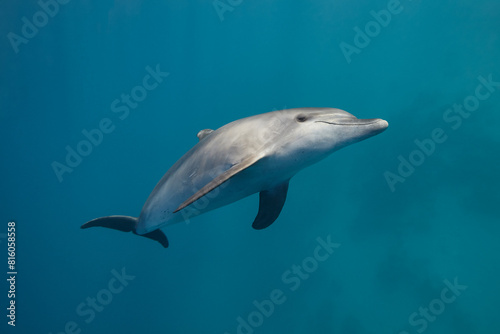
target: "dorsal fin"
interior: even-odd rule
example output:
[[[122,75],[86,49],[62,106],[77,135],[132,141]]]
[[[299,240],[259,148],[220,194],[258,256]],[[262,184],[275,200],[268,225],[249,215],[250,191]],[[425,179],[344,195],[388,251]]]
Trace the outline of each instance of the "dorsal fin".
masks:
[[[197,135],[197,137],[198,137],[200,141],[213,132],[215,130],[209,129],[205,129],[200,131],[199,131]]]
[[[262,154],[260,155],[253,155],[236,164],[215,178],[186,200],[172,213],[174,213],[179,211],[191,204],[202,197],[234,176],[245,169],[251,166],[257,162],[265,156]]]

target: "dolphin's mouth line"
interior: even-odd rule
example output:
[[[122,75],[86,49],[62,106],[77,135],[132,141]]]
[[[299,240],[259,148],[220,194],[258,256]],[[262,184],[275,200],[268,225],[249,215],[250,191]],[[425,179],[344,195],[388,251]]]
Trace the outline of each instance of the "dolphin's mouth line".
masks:
[[[380,120],[377,119],[370,122],[361,122],[357,123],[345,122],[347,123],[341,122],[336,122],[320,121],[316,121],[316,122],[327,123],[325,124],[336,125],[342,125],[351,126],[368,125],[376,123],[380,121]]]

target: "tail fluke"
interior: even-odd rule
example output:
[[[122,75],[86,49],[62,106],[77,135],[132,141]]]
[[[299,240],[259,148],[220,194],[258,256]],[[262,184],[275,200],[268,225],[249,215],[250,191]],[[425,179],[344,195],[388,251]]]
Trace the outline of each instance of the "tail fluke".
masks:
[[[137,234],[135,231],[136,224],[137,222],[137,218],[128,216],[108,216],[94,219],[86,223],[81,226],[82,229],[99,226],[117,230],[125,232],[132,232],[137,235],[145,237],[159,242],[163,247],[167,248],[169,244],[166,235],[159,229],[153,231],[142,235]]]

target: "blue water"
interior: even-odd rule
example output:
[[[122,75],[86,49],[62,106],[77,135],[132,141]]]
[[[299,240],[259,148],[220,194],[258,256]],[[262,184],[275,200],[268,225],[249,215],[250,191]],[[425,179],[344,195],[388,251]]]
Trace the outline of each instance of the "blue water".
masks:
[[[1,333],[397,333],[499,333],[500,264],[499,187],[500,57],[500,2],[492,0],[466,1],[230,1],[70,1],[57,5],[47,0],[46,13],[36,1],[0,3],[0,129],[2,186],[0,191]],[[106,229],[79,230],[81,224],[93,218],[114,214],[137,216],[155,184],[174,162],[196,143],[198,130],[219,127],[236,119],[273,110],[297,107],[338,107],[362,118],[384,118],[391,124],[384,133],[344,149],[298,174],[291,182],[286,205],[278,220],[270,228],[256,232],[250,227],[257,211],[257,195],[166,229],[170,248],[140,237]],[[9,220],[16,223],[15,329],[8,323],[7,227]],[[87,155],[80,158],[66,162],[68,151],[79,149]],[[81,144],[94,129],[100,129],[91,146]],[[162,72],[155,78],[143,79],[152,71]],[[138,99],[124,102],[128,93]]]

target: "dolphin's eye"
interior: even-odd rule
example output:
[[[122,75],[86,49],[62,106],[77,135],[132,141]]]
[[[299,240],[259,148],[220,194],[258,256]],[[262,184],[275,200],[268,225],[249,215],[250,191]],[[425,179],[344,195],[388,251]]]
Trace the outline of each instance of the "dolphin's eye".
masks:
[[[305,122],[307,120],[307,116],[303,115],[298,115],[296,118],[297,121],[300,122]]]

